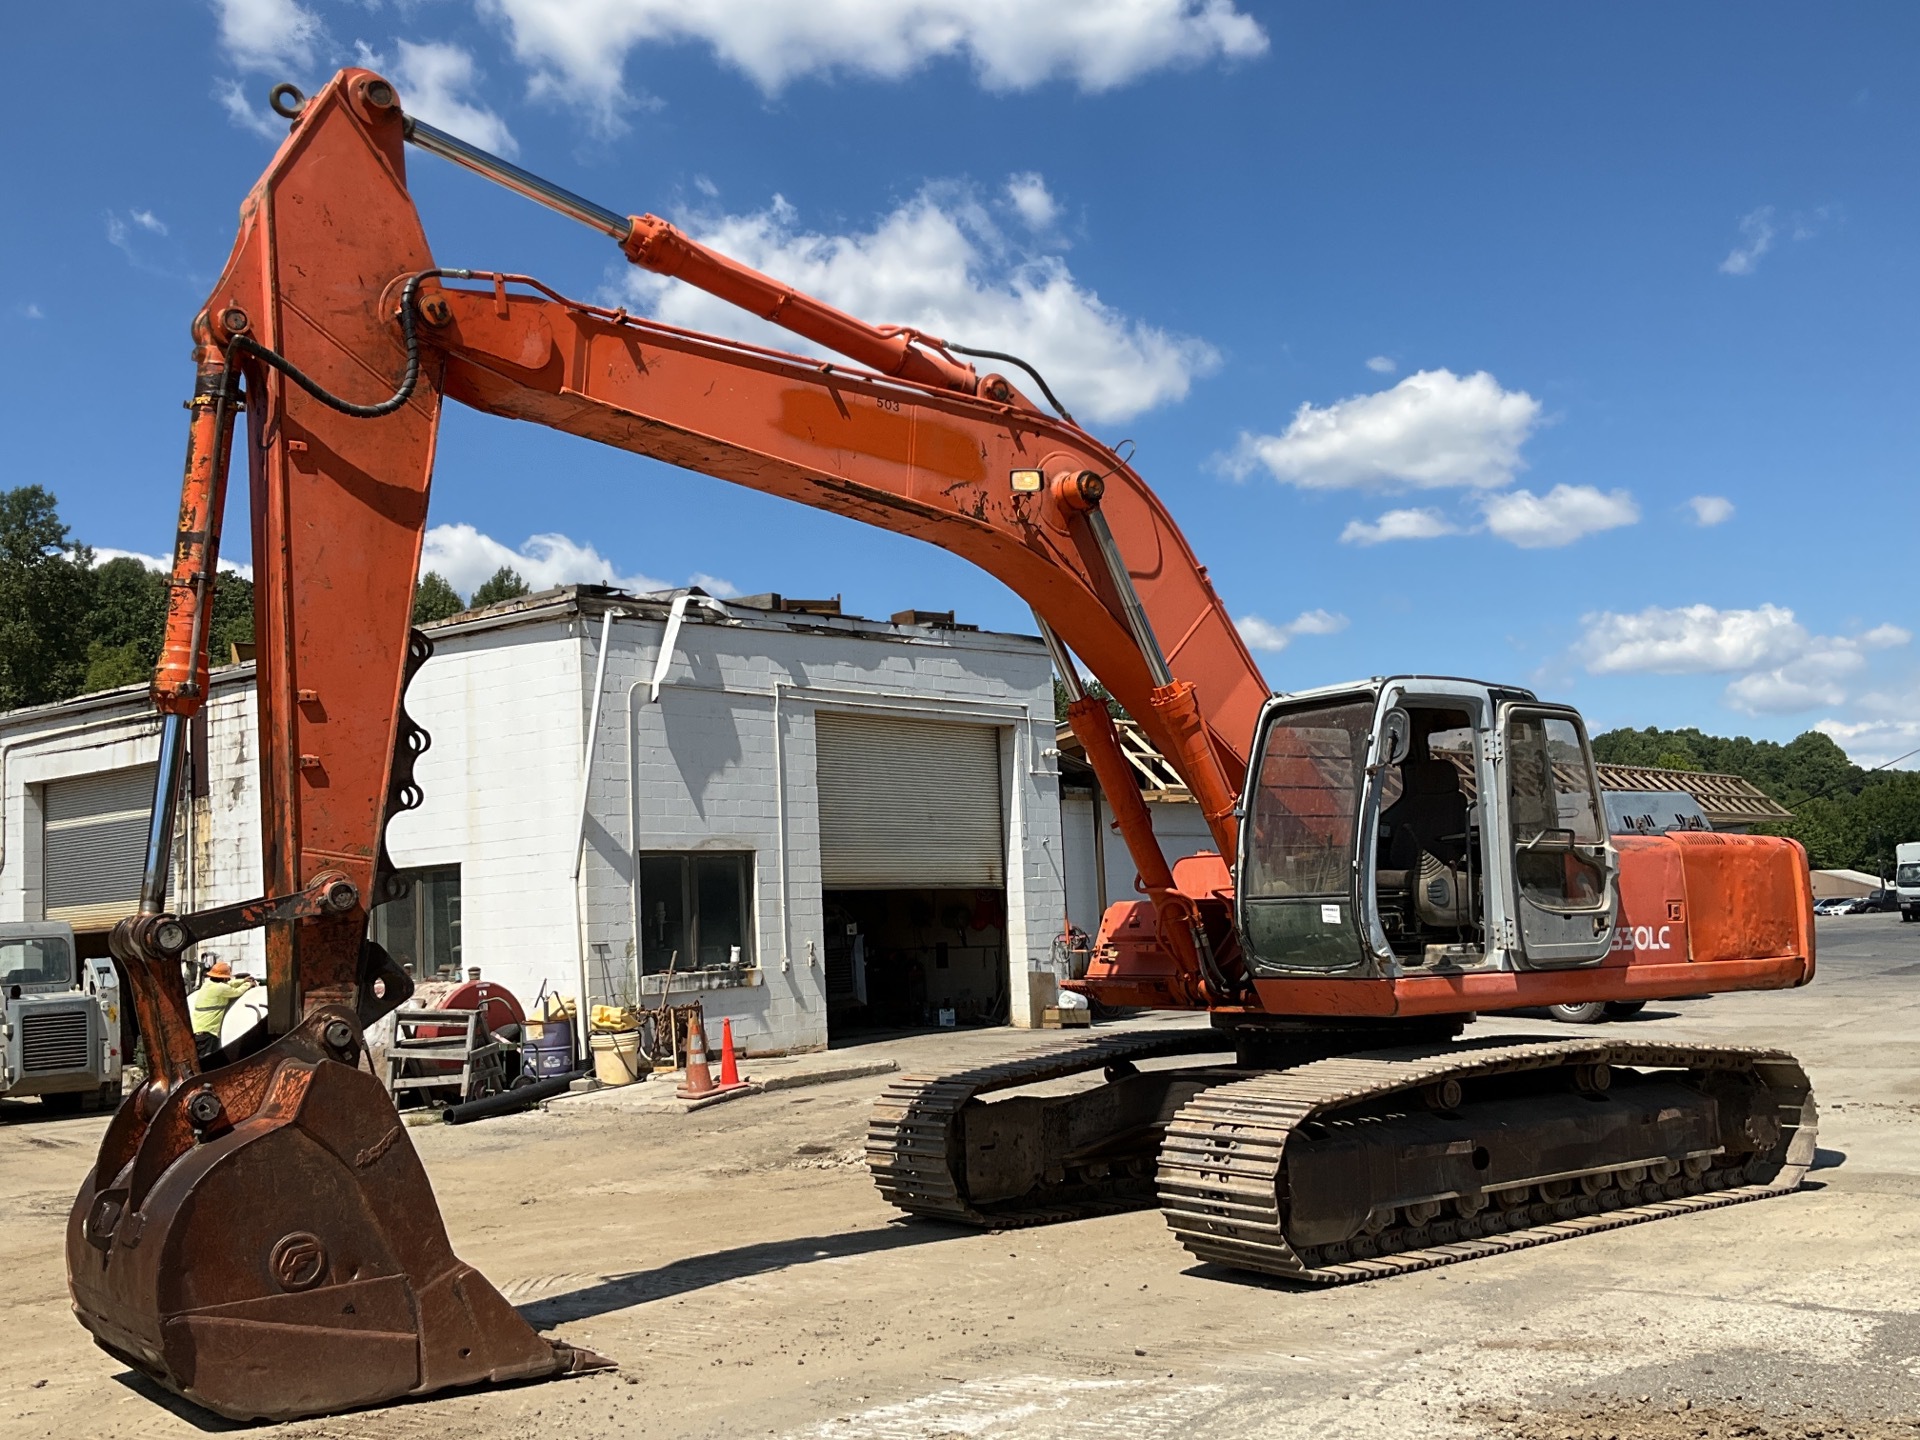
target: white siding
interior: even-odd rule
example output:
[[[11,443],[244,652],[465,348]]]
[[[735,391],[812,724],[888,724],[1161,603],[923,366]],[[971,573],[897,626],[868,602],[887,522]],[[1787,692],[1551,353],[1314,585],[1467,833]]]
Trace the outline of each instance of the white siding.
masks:
[[[504,984],[529,1005],[543,985],[573,995],[578,949],[569,851],[575,827],[582,721],[577,704],[583,688],[576,628],[562,617],[499,629],[435,634],[436,653],[415,676],[404,700],[409,715],[431,735],[432,745],[414,766],[424,803],[392,821],[386,841],[395,866],[406,869],[452,864],[460,866],[463,963]]]
[[[773,617],[739,610],[734,624],[689,615],[658,703],[647,692],[664,626],[634,618],[615,624],[593,781],[595,824],[589,827],[585,882],[591,936],[632,971],[634,901],[630,856],[635,850],[752,849],[755,854],[758,985],[700,992],[709,1019],[733,1018],[736,1041],[756,1051],[814,1048],[827,1042],[814,719],[816,708],[1001,725],[1008,820],[1008,959],[1015,1023],[1027,1023],[1025,974],[1048,966],[1051,942],[1065,917],[1055,776],[1035,758],[1052,743],[1051,667],[1038,641],[1012,636],[907,630],[861,622],[813,622],[800,631]],[[589,690],[597,623],[582,646]]]
[[[820,1047],[826,1040],[814,730],[815,707],[997,726],[1007,822],[1008,963],[1014,1022],[1027,1024],[1028,970],[1045,968],[1065,911],[1060,815],[1053,764],[1052,669],[1034,638],[807,618],[798,629],[784,618],[741,609],[734,624],[690,613],[658,703],[646,692],[664,627],[656,608],[615,621],[591,766],[584,861],[577,889],[572,877],[584,745],[601,625],[556,603],[521,617],[436,628],[436,652],[410,685],[406,708],[434,741],[415,769],[424,803],[392,824],[387,843],[397,866],[460,865],[464,958],[530,1003],[541,988],[576,993],[583,927],[593,999],[628,989],[635,961],[636,850],[748,849],[754,852],[755,973],[750,984],[698,989],[714,1028],[732,1017],[737,1041],[758,1052]],[[159,725],[142,690],[134,689],[0,717],[0,919],[39,916],[40,787],[49,779],[154,763]],[[261,893],[255,704],[250,671],[217,676],[208,711],[209,796],[195,805],[192,895],[184,893],[187,847],[180,845],[178,896],[191,909],[229,903]],[[261,934],[251,931],[204,947],[254,974],[264,973]],[[675,984],[676,1000],[712,981]]]
[[[143,686],[0,716],[0,919],[43,918],[43,787],[59,780],[155,764],[160,726]],[[174,880],[169,900],[176,908],[209,908],[260,894],[257,777],[252,763],[254,710],[250,670],[215,672],[207,713],[209,796],[193,803],[191,830],[177,830]],[[241,970],[264,975],[264,949],[258,931],[210,942],[202,953],[230,959]],[[193,835],[191,859],[185,836]]]

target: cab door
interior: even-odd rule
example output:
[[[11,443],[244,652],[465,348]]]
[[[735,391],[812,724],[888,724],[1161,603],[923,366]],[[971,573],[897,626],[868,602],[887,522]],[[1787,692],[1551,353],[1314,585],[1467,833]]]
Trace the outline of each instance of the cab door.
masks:
[[[1575,710],[1529,703],[1503,704],[1495,766],[1500,788],[1504,850],[1513,923],[1508,938],[1520,961],[1532,967],[1561,967],[1600,962],[1608,953],[1616,920],[1618,859],[1603,822],[1598,781],[1583,723]]]

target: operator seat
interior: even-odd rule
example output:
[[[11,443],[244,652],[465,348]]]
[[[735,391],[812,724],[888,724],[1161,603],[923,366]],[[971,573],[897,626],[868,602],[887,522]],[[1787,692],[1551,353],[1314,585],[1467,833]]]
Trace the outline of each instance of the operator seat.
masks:
[[[1409,759],[1401,763],[1402,790],[1400,796],[1381,814],[1380,823],[1386,865],[1394,870],[1417,871],[1422,853],[1429,854],[1451,867],[1464,860],[1468,808],[1455,765],[1443,759]]]

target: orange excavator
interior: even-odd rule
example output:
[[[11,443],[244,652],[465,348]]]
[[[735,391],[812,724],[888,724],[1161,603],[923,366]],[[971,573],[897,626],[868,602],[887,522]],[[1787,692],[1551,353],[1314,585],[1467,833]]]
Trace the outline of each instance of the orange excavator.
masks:
[[[1068,711],[1138,870],[1141,899],[1114,904],[1068,986],[1108,1004],[1209,1012],[1211,1027],[1103,1034],[980,1071],[901,1079],[875,1108],[867,1151],[880,1190],[906,1212],[981,1226],[1031,1224],[1159,1201],[1178,1240],[1204,1261],[1314,1283],[1375,1277],[1794,1190],[1813,1155],[1815,1110],[1805,1073],[1781,1052],[1643,1040],[1458,1038],[1476,1012],[1803,985],[1814,971],[1807,860],[1791,840],[1695,833],[1610,838],[1580,716],[1515,687],[1412,674],[1304,693],[1272,693],[1186,542],[1154,493],[1119,456],[1077,426],[1025,362],[909,330],[871,326],[710,251],[660,219],[607,211],[411,117],[380,75],[350,68],[310,99],[283,85],[271,97],[292,130],[243,206],[233,254],[193,326],[198,369],[163,652],[152,688],[164,725],[140,907],[112,936],[150,1055],[150,1074],[113,1118],[70,1218],[67,1252],[75,1313],[106,1350],[206,1409],[239,1418],[315,1415],[458,1386],[570,1373],[606,1362],[540,1336],[451,1248],[420,1162],[387,1095],[363,1064],[365,1027],[404,1001],[411,981],[368,936],[369,910],[404,892],[382,842],[388,820],[420,802],[412,764],[428,742],[402,706],[407,682],[431,649],[409,623],[442,400],[559,429],[915,537],[972,560],[1028,601],[1074,701]],[[207,637],[229,463],[237,452],[251,482],[265,897],[205,913],[173,914],[165,896],[185,725],[208,693]],[[844,359],[821,361],[699,334],[564,297],[532,278],[436,264],[405,182],[411,143],[607,234],[633,263],[712,292]],[[262,1042],[203,1068],[192,1045],[179,959],[193,943],[251,927],[265,928],[269,1008]],[[1167,865],[1103,700],[1082,686],[1077,655],[1177,770],[1203,809],[1218,851]]]

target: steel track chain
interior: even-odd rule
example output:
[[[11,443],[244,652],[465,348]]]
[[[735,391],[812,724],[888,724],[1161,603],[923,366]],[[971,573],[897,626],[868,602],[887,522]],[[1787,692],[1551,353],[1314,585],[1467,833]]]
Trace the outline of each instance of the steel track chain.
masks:
[[[996,1091],[1068,1077],[1122,1062],[1232,1049],[1232,1040],[1213,1030],[1188,1029],[1138,1032],[1053,1046],[969,1071],[937,1076],[906,1075],[890,1083],[874,1108],[867,1133],[866,1159],[880,1192],[889,1203],[910,1214],[988,1228],[1011,1228],[1056,1222],[1154,1204],[1150,1187],[1135,1196],[1122,1195],[1117,1180],[1110,1195],[1087,1198],[1083,1181],[1073,1197],[1048,1202],[1045,1192],[1014,1204],[975,1208],[964,1195],[965,1162],[957,1123],[964,1107],[975,1097]]]
[[[1791,1055],[1775,1050],[1589,1040],[1522,1042],[1491,1040],[1353,1054],[1215,1087],[1195,1096],[1175,1116],[1161,1150],[1157,1185],[1166,1221],[1184,1246],[1203,1261],[1311,1283],[1338,1285],[1479,1258],[1673,1216],[1782,1195],[1798,1189],[1814,1156],[1818,1118],[1805,1072]],[[1598,1063],[1634,1067],[1752,1070],[1775,1095],[1782,1127],[1778,1172],[1763,1183],[1735,1184],[1741,1170],[1714,1170],[1694,1181],[1649,1182],[1635,1188],[1642,1203],[1627,1205],[1624,1191],[1500,1212],[1501,1233],[1479,1234],[1480,1220],[1449,1222],[1454,1238],[1372,1257],[1312,1260],[1294,1252],[1284,1233],[1282,1188],[1285,1145],[1302,1124],[1344,1106],[1445,1081],[1533,1069]]]

